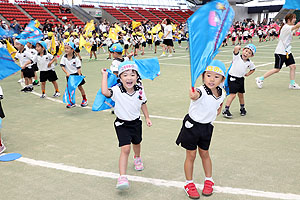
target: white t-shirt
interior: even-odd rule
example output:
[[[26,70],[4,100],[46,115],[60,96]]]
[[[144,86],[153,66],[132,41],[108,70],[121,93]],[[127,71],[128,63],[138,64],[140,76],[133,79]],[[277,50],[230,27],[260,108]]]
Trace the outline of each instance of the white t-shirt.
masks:
[[[79,43],[80,39],[79,38],[75,38],[74,41],[75,47],[78,48],[79,47]]]
[[[54,70],[55,66],[52,62],[52,64],[50,68],[48,66],[49,62],[53,59],[54,56],[46,51],[43,53],[47,53],[42,56],[38,54],[34,56],[33,61],[36,62],[38,67],[40,71],[45,71]]]
[[[201,92],[201,95],[199,99],[195,100],[196,101],[192,100],[191,101],[189,109],[189,116],[195,121],[199,123],[211,123],[215,120],[217,116],[218,110],[226,96],[225,92],[220,88],[219,89],[221,93],[220,97],[215,97],[212,93],[212,91],[204,85],[201,86],[195,89]]]
[[[164,39],[173,39],[172,30],[172,25],[168,25],[162,24],[162,25],[164,28]],[[170,32],[169,34],[167,33]]]
[[[118,58],[113,60],[111,66],[110,65],[110,70],[113,72],[118,72],[118,68],[121,63],[125,61],[129,61],[129,58],[128,57],[124,57],[123,61],[121,61],[123,60]]]
[[[81,62],[78,57],[77,58],[74,54],[72,58],[72,59],[69,60],[67,57],[66,53],[61,59],[60,64],[63,68],[64,66],[66,70],[69,74],[73,74],[78,72],[78,69],[82,68],[81,67]]]
[[[136,91],[132,94],[128,94],[125,89],[122,89],[122,85],[121,84],[117,84],[117,85],[112,87],[111,89],[112,91],[112,95],[111,99],[115,102],[115,106],[114,111],[117,117],[122,120],[131,121],[136,119],[140,117],[140,112],[142,104],[145,104],[147,101],[147,99],[143,88],[137,91]]]
[[[282,28],[280,32],[279,40],[277,46],[275,50],[275,54],[287,55],[286,54],[286,52],[290,54],[291,52],[291,43],[293,34],[292,27],[294,27],[287,24],[285,24]]]
[[[241,57],[240,53],[236,54],[238,55],[233,54],[233,57],[231,69],[230,68],[229,73],[231,76],[240,77],[238,78],[244,77],[244,76],[247,72],[247,70],[255,70],[255,66],[249,59],[245,62]]]
[[[17,58],[19,60],[21,68],[26,62],[31,61],[33,62],[33,55],[29,49],[25,47],[22,52],[18,51],[15,56],[15,58]],[[27,68],[31,69],[32,65],[33,64],[29,64],[28,66],[27,64]]]

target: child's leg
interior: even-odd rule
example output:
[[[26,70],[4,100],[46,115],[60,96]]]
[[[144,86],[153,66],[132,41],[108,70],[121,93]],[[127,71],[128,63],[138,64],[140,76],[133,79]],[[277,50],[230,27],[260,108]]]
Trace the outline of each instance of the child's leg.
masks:
[[[79,86],[78,87],[78,88],[80,91],[84,100],[86,100],[86,95],[84,90],[82,86],[83,85]]]
[[[25,86],[28,86],[29,84],[29,78],[25,77],[24,80],[25,78]]]
[[[95,59],[97,59],[96,52],[97,51],[93,51],[93,53],[95,57]]]
[[[45,94],[45,88],[46,82],[41,82],[41,86],[42,94]]]
[[[208,150],[204,150],[200,148],[198,148],[200,157],[201,157],[202,161],[202,163],[204,171],[206,178],[211,178],[212,176],[212,163],[210,157],[209,152]]]
[[[228,106],[228,108],[229,108],[232,102],[236,96],[236,94],[230,93],[229,97],[228,97],[226,102],[226,106]]]
[[[92,57],[93,51],[90,51],[90,60]]]
[[[140,157],[141,148],[141,144],[133,144],[133,149],[135,158],[136,157]]]
[[[186,157],[184,165],[184,170],[187,182],[188,181],[194,180],[193,179],[193,173],[194,163],[196,156],[197,151],[195,150],[186,150]]]
[[[58,85],[56,81],[52,81],[52,83],[54,87],[56,92],[59,92]]]
[[[290,68],[290,80],[295,80],[296,66],[297,65],[293,64],[289,66]]]
[[[128,157],[130,153],[130,145],[125,145],[121,147],[121,151],[119,161],[119,171],[120,175],[125,175],[127,170],[128,161]]]
[[[238,93],[239,101],[241,105],[244,105],[245,104],[244,97],[244,93]]]

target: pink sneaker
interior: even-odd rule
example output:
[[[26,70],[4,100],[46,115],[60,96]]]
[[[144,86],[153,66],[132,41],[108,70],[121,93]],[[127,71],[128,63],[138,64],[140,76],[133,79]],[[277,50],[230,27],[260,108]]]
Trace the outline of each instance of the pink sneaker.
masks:
[[[200,196],[194,183],[191,183],[187,184],[185,187],[184,185],[184,189],[186,193],[188,196],[189,197],[192,199],[199,199],[200,197]]]
[[[2,154],[6,149],[6,148],[2,142],[2,146],[0,146],[0,154]]]
[[[116,188],[120,190],[124,190],[129,188],[129,183],[127,177],[121,176],[120,176],[117,181],[117,183]]]
[[[202,193],[204,196],[208,196],[212,195],[213,191],[213,189],[214,183],[212,181],[206,180],[204,183],[204,187],[202,191]]]
[[[134,164],[135,168],[134,166],[135,170],[140,171],[142,171],[144,169],[143,164],[141,158],[142,157],[138,157],[134,158]]]

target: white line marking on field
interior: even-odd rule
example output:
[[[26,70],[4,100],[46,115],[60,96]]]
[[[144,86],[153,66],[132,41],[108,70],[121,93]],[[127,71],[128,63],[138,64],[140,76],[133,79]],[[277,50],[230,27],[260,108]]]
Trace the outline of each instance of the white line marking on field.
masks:
[[[300,125],[282,124],[270,124],[256,123],[252,123],[234,122],[216,121],[212,122],[218,124],[239,125],[254,126],[258,126],[275,127],[281,127],[296,128],[300,128]],[[151,118],[161,119],[172,120],[181,121],[184,119],[182,118],[166,117],[164,116],[150,115]],[[46,97],[45,99],[51,100],[51,101],[59,103],[64,104],[63,101],[56,98],[54,98]],[[37,96],[41,96],[42,95],[34,91],[32,91],[31,94],[33,94]],[[92,107],[88,106],[87,106],[83,108],[85,109],[92,109]],[[80,107],[82,108],[79,104],[76,104],[75,103],[76,107]],[[109,110],[105,110],[104,112],[109,112]],[[71,107],[70,109],[72,109]]]
[[[31,159],[29,158],[22,157],[16,160],[16,161],[28,164],[34,166],[44,167],[63,171],[72,173],[89,175],[92,176],[108,178],[112,179],[116,179],[120,176],[117,173],[101,171],[92,169],[80,168],[78,167],[55,163]],[[243,195],[268,198],[274,199],[295,200],[300,200],[300,195],[297,194],[285,193],[268,192],[256,190],[237,188],[228,187],[214,186],[214,193],[221,193],[239,195]],[[173,187],[182,189],[184,185],[184,182],[160,179],[135,176],[127,175],[128,179],[131,181],[144,183],[148,183],[156,186]],[[197,188],[203,188],[203,184],[196,184]]]

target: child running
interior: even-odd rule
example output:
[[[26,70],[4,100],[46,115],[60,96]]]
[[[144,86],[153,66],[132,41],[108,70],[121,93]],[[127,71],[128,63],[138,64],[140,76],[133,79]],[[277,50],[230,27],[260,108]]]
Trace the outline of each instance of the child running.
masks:
[[[0,130],[1,130],[2,126],[2,120],[5,116],[2,108],[1,101],[3,98],[3,92],[1,86],[0,87]],[[3,140],[2,142],[1,132],[0,133],[0,154],[4,152],[6,149],[6,147],[4,145]]]
[[[234,47],[232,65],[229,71],[227,81],[228,81],[229,93],[230,93],[226,103],[225,109],[222,113],[225,118],[232,118],[232,115],[229,110],[230,106],[232,102],[235,98],[237,93],[238,94],[240,105],[240,115],[245,117],[246,113],[244,95],[245,91],[244,82],[245,78],[243,77],[247,77],[251,75],[255,70],[255,66],[250,60],[250,58],[254,56],[256,49],[255,45],[251,44],[247,44],[249,45],[246,45],[242,52],[242,55],[239,54],[241,47],[239,46]],[[247,73],[247,70],[251,70],[249,71]]]
[[[131,143],[132,143],[134,154],[134,165],[135,170],[140,171],[144,169],[144,168],[141,158],[142,124],[140,118],[140,109],[143,113],[148,127],[150,127],[152,123],[149,117],[148,111],[146,103],[147,99],[143,88],[139,82],[140,78],[137,65],[131,61],[124,61],[119,66],[118,74],[120,78],[120,83],[108,89],[107,82],[108,72],[104,69],[102,69],[102,87],[101,91],[103,95],[112,99],[115,103],[115,113],[117,117],[114,124],[119,143],[119,147],[121,147],[121,152],[119,160],[119,171],[120,175],[117,182],[116,188],[121,190],[130,188],[126,173],[128,162],[128,158],[131,148]]]
[[[66,74],[66,76],[67,82],[70,75],[82,75],[81,72],[81,61],[76,57],[75,50],[75,46],[73,42],[68,42],[64,44],[65,46],[65,54],[61,59],[60,64],[62,68],[62,69]],[[82,85],[86,84],[84,78],[80,84],[79,84],[78,88],[80,91],[83,99],[81,105],[82,107],[86,107],[88,104],[88,103],[85,92]],[[75,104],[69,104],[65,107],[70,108],[75,107]]]
[[[202,191],[202,195],[208,196],[212,195],[214,182],[212,178],[212,164],[209,152],[209,148],[214,127],[212,123],[220,113],[222,108],[222,103],[225,97],[225,92],[221,89],[220,84],[224,82],[226,69],[224,64],[220,61],[214,59],[206,69],[202,76],[204,84],[194,90],[190,89],[190,95],[191,101],[188,114],[185,116],[181,130],[176,141],[177,145],[181,144],[182,147],[186,149],[186,157],[184,165],[184,170],[186,179],[186,183],[184,189],[188,196],[193,199],[198,199],[200,196],[193,181],[193,169],[198,147],[199,154],[202,160],[202,164],[204,169],[205,177],[204,187]]]
[[[45,98],[46,96],[45,89],[47,79],[50,83],[51,81],[53,85],[55,90],[53,97],[58,97],[61,95],[60,94],[56,80],[58,79],[55,71],[54,70],[55,67],[53,63],[55,62],[57,58],[48,52],[47,51],[47,44],[43,41],[41,41],[36,44],[36,49],[38,54],[33,57],[33,61],[38,64],[37,65],[40,71],[40,80],[41,84],[42,94],[39,98]]]

